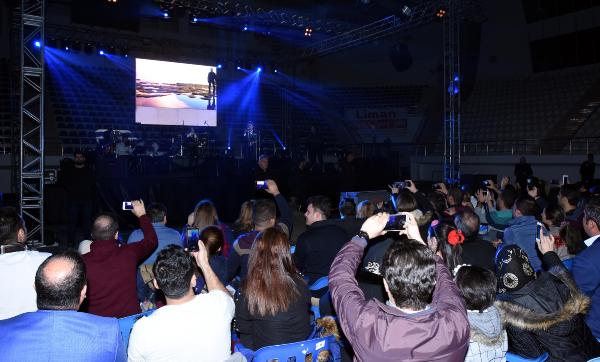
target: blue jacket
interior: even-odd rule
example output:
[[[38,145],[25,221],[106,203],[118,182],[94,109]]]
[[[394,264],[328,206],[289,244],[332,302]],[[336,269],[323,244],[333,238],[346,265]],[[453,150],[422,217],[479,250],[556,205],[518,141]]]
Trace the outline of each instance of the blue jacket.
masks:
[[[9,319],[0,321],[0,360],[4,362],[18,361],[23,362],[31,362],[42,361],[47,362],[60,361],[103,362],[126,361],[126,354],[117,319],[97,316],[86,313],[70,311],[40,310],[35,312],[25,313]]]
[[[158,241],[158,247],[154,251],[147,259],[142,262],[142,264],[154,264],[154,263],[159,252],[167,246],[171,244],[175,244],[183,247],[180,234],[177,230],[170,228],[159,222],[160,223],[151,223],[157,235]],[[144,238],[141,229],[137,229],[132,232],[129,237],[127,243],[129,244],[140,241]]]
[[[528,256],[531,265],[536,272],[542,270],[542,263],[537,248],[536,243],[537,221],[533,216],[522,216],[508,221],[508,226],[504,232],[503,242],[507,245],[516,245],[526,252]]]
[[[591,307],[586,316],[586,321],[594,336],[600,338],[600,261],[600,237],[592,245],[584,250],[573,259],[572,273],[575,281],[580,289],[591,298]]]

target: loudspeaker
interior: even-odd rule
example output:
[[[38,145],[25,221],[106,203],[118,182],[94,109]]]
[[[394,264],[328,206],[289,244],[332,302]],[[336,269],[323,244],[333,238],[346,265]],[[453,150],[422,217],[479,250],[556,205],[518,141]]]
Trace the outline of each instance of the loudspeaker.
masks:
[[[390,53],[390,57],[392,64],[396,71],[400,72],[408,70],[413,64],[413,59],[408,48],[407,44],[400,43],[391,47],[389,53]]]

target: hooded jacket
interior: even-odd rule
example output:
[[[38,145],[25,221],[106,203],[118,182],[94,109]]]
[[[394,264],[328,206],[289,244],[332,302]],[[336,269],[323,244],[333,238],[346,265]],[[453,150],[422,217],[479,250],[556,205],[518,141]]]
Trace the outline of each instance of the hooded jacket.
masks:
[[[505,361],[505,355],[508,347],[507,336],[506,332],[503,326],[502,317],[499,311],[494,305],[482,312],[468,310],[468,318],[470,326],[470,340],[468,352],[465,358],[465,362],[472,362]]]
[[[556,253],[550,251],[543,256],[544,263],[548,268],[549,272],[542,272],[537,278],[518,290],[498,295],[497,306],[503,314],[509,340],[509,351],[525,357],[534,358],[548,351],[549,356],[548,361],[584,361],[600,355],[600,345],[592,335],[583,318],[589,307],[590,299],[578,290],[569,273],[564,267]]]
[[[355,237],[341,249],[333,262],[329,276],[329,285],[334,306],[338,314],[338,319],[347,338],[350,342],[355,353],[354,360],[374,362],[385,361],[463,361],[469,344],[469,327],[464,302],[442,259],[436,256],[437,279],[432,301],[428,309],[412,314],[407,314],[394,306],[390,306],[373,299],[366,300],[354,276],[360,263],[366,244],[364,239]]]
[[[508,224],[509,226],[504,232],[503,239],[503,243],[507,245],[517,245],[527,254],[532,267],[536,272],[540,271],[542,267],[540,256],[536,247],[537,220],[532,216],[522,216],[510,220]]]

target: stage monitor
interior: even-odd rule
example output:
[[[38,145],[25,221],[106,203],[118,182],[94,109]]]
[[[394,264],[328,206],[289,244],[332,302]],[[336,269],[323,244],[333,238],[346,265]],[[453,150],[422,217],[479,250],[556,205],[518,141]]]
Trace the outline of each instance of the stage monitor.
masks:
[[[155,125],[171,125],[216,127],[217,123],[216,89],[216,67],[212,66],[188,64],[136,58],[136,123]]]

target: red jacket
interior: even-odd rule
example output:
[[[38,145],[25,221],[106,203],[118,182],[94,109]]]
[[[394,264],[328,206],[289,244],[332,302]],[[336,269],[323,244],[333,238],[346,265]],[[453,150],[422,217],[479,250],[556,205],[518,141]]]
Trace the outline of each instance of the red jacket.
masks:
[[[441,258],[437,257],[437,280],[432,302],[426,310],[413,314],[407,314],[395,307],[384,304],[374,299],[367,301],[354,276],[362,257],[366,243],[364,239],[355,237],[340,250],[333,263],[329,275],[329,287],[340,324],[354,351],[356,361],[367,361],[371,362],[390,361],[464,361],[469,344],[469,325],[466,309],[458,290]]]
[[[142,312],[137,298],[136,287],[137,266],[154,251],[158,244],[157,236],[148,216],[142,215],[139,219],[144,238],[139,242],[119,246],[116,240],[100,240],[92,242],[90,252],[82,256],[86,266],[88,287],[87,292],[88,312],[100,316],[120,318]]]

